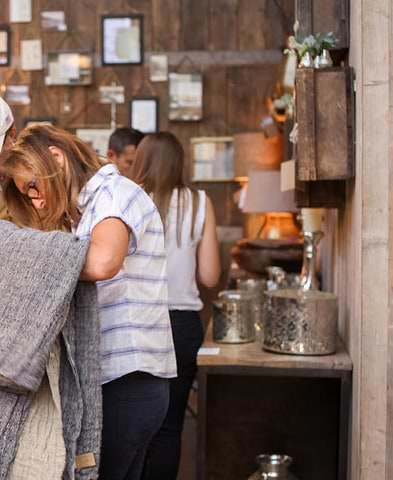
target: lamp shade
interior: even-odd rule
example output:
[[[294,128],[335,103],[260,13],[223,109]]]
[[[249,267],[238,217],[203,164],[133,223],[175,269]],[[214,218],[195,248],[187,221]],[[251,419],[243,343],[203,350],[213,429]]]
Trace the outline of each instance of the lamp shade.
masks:
[[[234,177],[244,177],[248,176],[250,170],[258,169],[263,170],[279,169],[283,153],[283,144],[282,135],[267,138],[262,132],[253,132],[249,133],[243,133],[234,135]]]
[[[243,213],[281,212],[296,212],[297,208],[295,202],[295,194],[294,190],[290,191],[281,192],[281,176],[280,171],[270,170],[254,170],[249,173],[249,180],[245,197],[243,209]]]

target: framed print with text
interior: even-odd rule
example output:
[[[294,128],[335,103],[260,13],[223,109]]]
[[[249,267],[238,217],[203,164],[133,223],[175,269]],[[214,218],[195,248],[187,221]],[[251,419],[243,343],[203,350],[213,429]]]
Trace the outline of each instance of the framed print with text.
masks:
[[[109,138],[113,131],[114,130],[109,129],[97,128],[80,128],[82,129],[77,129],[75,133],[78,138],[90,145],[97,154],[101,156],[105,157],[107,153]]]
[[[202,119],[203,93],[202,75],[199,73],[185,74],[187,73],[169,73],[169,120],[174,121],[198,121]]]
[[[71,51],[67,52],[48,52],[48,68],[45,80],[46,85],[65,85],[69,86],[78,85],[91,85],[93,81],[93,54],[90,52],[84,52]]]
[[[10,66],[11,62],[11,36],[10,29],[9,25],[2,24],[0,27],[0,66]]]
[[[101,17],[101,43],[102,47],[101,54],[102,66],[124,65],[139,65],[143,63],[143,15],[105,15]]]
[[[159,97],[145,96],[147,97],[132,97],[130,103],[130,127],[147,134],[157,132],[159,129]]]

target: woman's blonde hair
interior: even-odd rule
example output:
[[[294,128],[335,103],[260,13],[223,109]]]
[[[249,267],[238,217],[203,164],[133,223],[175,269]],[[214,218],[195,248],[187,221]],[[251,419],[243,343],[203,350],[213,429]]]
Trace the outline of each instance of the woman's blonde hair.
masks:
[[[160,213],[164,227],[166,223],[170,202],[173,191],[177,189],[178,200],[176,236],[178,245],[180,245],[181,235],[181,228],[183,221],[186,205],[186,187],[184,161],[184,151],[181,144],[175,136],[168,132],[160,132],[148,135],[142,140],[137,149],[133,163],[131,173],[132,180],[139,184],[147,193],[151,195]],[[196,213],[198,211],[199,201],[198,191],[191,189],[192,195],[192,211],[191,238],[194,234],[194,228]]]
[[[57,127],[46,125],[34,125],[23,130],[20,134],[17,141],[11,150],[1,170],[3,176],[2,185],[3,195],[10,214],[14,222],[19,225],[44,230],[70,230],[72,221],[77,222],[81,218],[78,209],[78,195],[87,182],[102,165],[96,153],[86,144],[70,133]],[[35,180],[43,180],[45,192],[45,207],[42,211],[35,209],[28,197],[19,191],[14,182],[14,178],[22,178],[26,171],[34,176]],[[64,165],[60,165],[49,149],[52,145],[64,153],[65,160]]]

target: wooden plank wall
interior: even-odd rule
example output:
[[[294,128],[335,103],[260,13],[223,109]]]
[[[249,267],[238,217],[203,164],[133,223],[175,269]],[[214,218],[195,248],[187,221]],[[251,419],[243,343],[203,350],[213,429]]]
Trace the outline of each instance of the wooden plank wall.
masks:
[[[346,339],[354,364],[352,423],[352,472],[350,478],[354,480],[391,480],[393,476],[393,319],[392,297],[393,277],[393,195],[391,186],[393,179],[393,43],[391,32],[393,16],[391,0],[351,0],[351,62],[355,69],[357,87],[356,179],[348,185],[348,199],[345,211],[340,212],[337,234],[336,287],[340,295],[341,330]]]
[[[108,126],[110,121],[110,106],[98,104],[98,85],[109,84],[114,78],[126,86],[126,104],[118,106],[117,121],[119,125],[129,125],[129,101],[132,95],[158,95],[160,99],[160,127],[177,135],[188,153],[190,137],[210,135],[222,135],[258,129],[260,120],[266,109],[265,98],[274,91],[281,55],[280,51],[292,29],[294,18],[294,1],[289,0],[43,0],[33,0],[34,16],[32,24],[12,24],[12,68],[0,68],[0,83],[30,83],[32,102],[30,106],[14,107],[18,129],[22,126],[24,117],[55,116],[62,127],[87,126]],[[44,52],[69,49],[84,49],[95,51],[95,84],[90,87],[45,87],[44,82],[44,72],[23,72],[19,70],[20,40],[43,38]],[[168,53],[171,71],[202,71],[204,76],[204,116],[202,122],[168,122],[168,83],[150,83],[147,59],[152,52]],[[144,28],[145,66],[100,67],[100,17],[104,14],[124,14],[140,13],[144,15]],[[65,10],[69,29],[68,34],[40,30],[40,12],[44,10]],[[9,0],[0,0],[0,23],[8,23]],[[65,95],[69,96],[73,110],[68,114],[61,113],[61,106]]]

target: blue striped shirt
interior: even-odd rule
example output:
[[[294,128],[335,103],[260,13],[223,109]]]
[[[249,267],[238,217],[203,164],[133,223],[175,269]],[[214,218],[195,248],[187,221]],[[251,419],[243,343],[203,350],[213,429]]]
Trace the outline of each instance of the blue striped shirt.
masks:
[[[168,309],[168,290],[163,226],[158,211],[150,198],[141,188],[131,181],[121,176],[114,165],[108,164],[101,168],[89,181],[79,196],[79,206],[82,216],[75,233],[81,238],[88,238],[96,225],[107,218],[119,218],[130,228],[130,242],[129,249],[121,270],[114,278],[97,284],[102,336],[102,383],[107,383],[133,371],[144,371],[159,377],[170,378],[176,376],[176,362]]]

